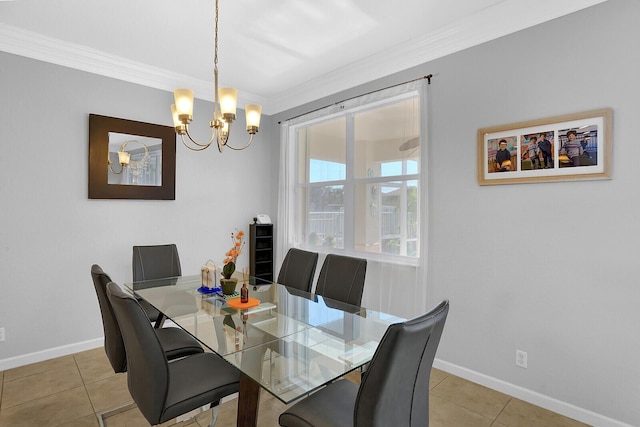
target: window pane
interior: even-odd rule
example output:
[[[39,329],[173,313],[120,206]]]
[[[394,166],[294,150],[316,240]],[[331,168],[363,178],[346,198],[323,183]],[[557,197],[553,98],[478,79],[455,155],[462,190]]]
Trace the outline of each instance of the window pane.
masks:
[[[418,221],[419,217],[418,202],[418,180],[360,184],[355,186],[356,210],[354,230],[355,230],[355,250],[374,253],[398,255],[412,257],[418,257],[419,239]]]
[[[402,175],[402,167],[403,163],[400,161],[395,161],[393,162],[386,162],[380,164],[380,176],[389,176]]]
[[[417,91],[343,110],[338,117],[296,125],[292,128],[295,136],[296,181],[295,204],[296,215],[294,225],[296,239],[304,241],[304,246],[319,252],[330,252],[330,248],[343,249],[352,252],[384,254],[413,258],[419,258],[419,235],[418,188],[421,171],[421,138],[420,131],[421,123],[419,95]]]
[[[407,217],[406,231],[407,235],[407,256],[412,257],[419,257],[419,218],[420,213],[419,208],[419,181],[415,180],[411,181],[407,181],[407,197],[406,201]]]
[[[344,180],[346,176],[346,168],[344,163],[330,162],[332,161],[314,159],[312,158],[309,163],[310,168],[309,179],[310,183],[340,180]]]
[[[418,161],[415,159],[408,159],[406,163],[407,169],[407,174],[415,174],[419,173]]]
[[[297,141],[298,145],[299,183],[308,183],[344,180],[346,176],[346,120],[344,116],[336,119],[299,128]]]
[[[332,248],[344,248],[344,186],[340,185],[338,186],[327,186],[307,188],[307,195],[308,197],[306,237],[309,246],[322,246]]]
[[[419,111],[418,97],[415,97],[354,114],[355,162],[354,174],[356,178],[393,176],[419,173],[418,167],[420,154]]]

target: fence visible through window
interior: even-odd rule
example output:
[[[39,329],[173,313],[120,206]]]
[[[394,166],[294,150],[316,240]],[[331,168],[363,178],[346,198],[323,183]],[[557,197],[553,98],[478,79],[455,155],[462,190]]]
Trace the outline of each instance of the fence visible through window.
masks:
[[[344,211],[335,211],[331,212],[308,212],[308,228],[309,244],[316,246],[324,246],[342,248],[344,247],[343,237],[344,229]]]

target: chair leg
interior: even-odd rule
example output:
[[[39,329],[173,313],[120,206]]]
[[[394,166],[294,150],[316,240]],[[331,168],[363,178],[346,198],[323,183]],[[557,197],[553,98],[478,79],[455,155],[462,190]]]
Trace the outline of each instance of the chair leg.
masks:
[[[166,317],[163,313],[159,313],[159,315],[154,325],[154,328],[158,329],[163,327],[163,325],[166,319]]]
[[[105,419],[118,414],[129,410],[136,407],[136,403],[130,403],[122,406],[99,413],[97,415],[98,422],[100,427],[105,427]]]
[[[209,425],[209,427],[214,427],[216,423],[218,415],[218,405],[216,405],[212,407],[212,420]]]
[[[110,410],[102,412],[97,414],[98,424],[99,422],[99,427],[105,427],[105,419],[110,417],[137,407],[136,403],[132,402]],[[218,415],[218,410],[219,402],[214,403],[216,404],[212,404],[212,419],[210,423],[209,422],[209,427],[214,427],[216,423]],[[193,424],[197,422],[196,417],[192,417],[187,420],[177,422],[168,427],[184,426]]]

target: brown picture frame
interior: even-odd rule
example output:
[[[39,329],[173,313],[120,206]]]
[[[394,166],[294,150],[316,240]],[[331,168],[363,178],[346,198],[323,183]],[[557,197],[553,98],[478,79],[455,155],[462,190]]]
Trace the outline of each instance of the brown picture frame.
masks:
[[[612,147],[612,109],[596,110],[504,125],[482,128],[478,130],[477,136],[478,152],[478,185],[491,185],[544,182],[605,179],[611,179]]]
[[[176,135],[173,127],[99,115],[95,114],[89,114],[89,172],[88,195],[89,199],[131,199],[154,200],[175,200],[176,139]],[[162,163],[161,185],[152,186],[146,185],[120,185],[108,183],[109,132],[161,139],[162,143]]]

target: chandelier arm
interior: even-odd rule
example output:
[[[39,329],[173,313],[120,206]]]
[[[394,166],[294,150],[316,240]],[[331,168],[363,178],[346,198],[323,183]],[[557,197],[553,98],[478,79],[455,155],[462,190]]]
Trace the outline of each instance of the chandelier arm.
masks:
[[[189,145],[186,141],[184,137],[184,134],[180,134],[183,145],[190,150],[195,151],[202,151],[206,149],[210,146],[210,143],[206,145],[196,143],[190,136],[189,138],[190,140],[197,145],[199,146],[195,148]]]
[[[216,137],[217,146],[220,153],[222,153],[225,145],[226,145],[226,141],[223,141],[223,138],[220,136],[219,135],[217,139]]]
[[[185,131],[190,141],[194,144],[199,147],[194,150],[195,151],[200,151],[209,147],[216,137],[217,132],[216,128],[212,128],[211,136],[208,142],[203,144],[196,141],[190,134],[188,126],[185,126]],[[183,143],[189,148],[193,148],[186,145],[186,143],[183,134],[182,135]]]
[[[124,170],[125,168],[122,164],[121,166],[121,170],[118,172],[117,172],[113,169],[111,160],[109,158],[108,161],[108,167],[112,173],[117,175],[122,173]]]
[[[226,123],[227,127],[226,132],[219,132],[217,139],[217,143],[219,152],[222,153],[225,146],[227,146],[227,145],[230,135],[233,122],[228,122]]]
[[[248,148],[252,143],[254,136],[254,134],[250,134],[250,138],[248,143],[242,147],[238,148],[232,146],[227,143],[226,146],[227,147],[233,150],[239,151]]]
[[[141,162],[146,162],[149,157],[149,152],[148,148],[144,143],[140,142],[139,142],[144,148],[145,154],[141,160]]]

